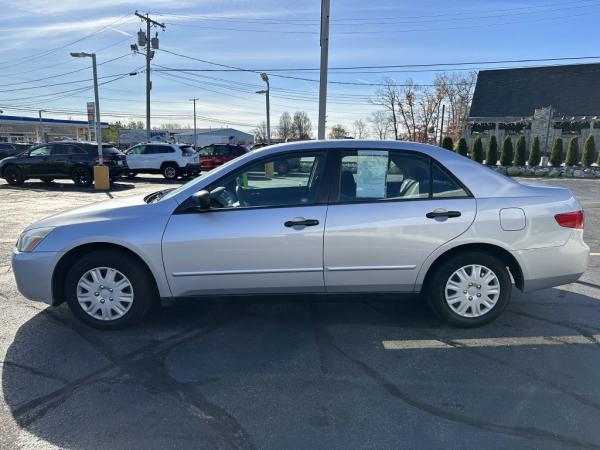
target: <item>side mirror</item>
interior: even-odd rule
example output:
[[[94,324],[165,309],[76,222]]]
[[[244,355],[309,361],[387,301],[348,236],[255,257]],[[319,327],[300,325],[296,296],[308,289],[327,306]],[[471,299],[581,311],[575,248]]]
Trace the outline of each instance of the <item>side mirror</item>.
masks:
[[[209,191],[205,190],[200,190],[192,195],[193,204],[195,209],[200,210],[206,210],[210,209],[211,201],[211,197]]]

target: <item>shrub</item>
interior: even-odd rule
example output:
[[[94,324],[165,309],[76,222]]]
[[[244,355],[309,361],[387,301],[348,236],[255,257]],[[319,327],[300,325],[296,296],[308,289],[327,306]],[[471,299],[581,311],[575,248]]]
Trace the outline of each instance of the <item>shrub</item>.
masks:
[[[522,134],[518,139],[516,146],[515,157],[514,155],[513,166],[525,166],[526,156],[526,145],[525,138]]]
[[[511,165],[513,158],[513,147],[512,140],[510,136],[506,136],[505,140],[504,140],[502,148],[502,152],[500,160],[500,164],[503,166],[507,166]]]
[[[442,147],[451,151],[453,151],[454,147],[454,145],[452,137],[448,136],[446,136],[445,138],[444,136],[442,143]]]
[[[579,153],[578,137],[573,137],[570,142],[567,152],[565,163],[566,166],[573,166],[579,163],[578,153]]]
[[[587,139],[585,140],[584,145],[583,153],[581,162],[584,167],[589,167],[593,163],[595,151],[595,141],[593,135],[589,135]],[[599,158],[600,160],[600,155]]]
[[[495,135],[491,135],[489,139],[487,144],[486,157],[486,165],[496,166],[498,161],[498,145],[497,140]]]
[[[556,138],[553,145],[550,158],[550,165],[554,167],[558,167],[562,164],[563,160],[563,142],[561,138]]]
[[[471,159],[477,162],[482,163],[483,159],[483,144],[480,136],[477,136],[474,141],[471,155]]]
[[[463,156],[467,156],[468,154],[468,148],[467,143],[465,138],[464,137],[459,139],[458,143],[457,143],[455,151],[459,154]]]
[[[528,160],[528,165],[531,167],[536,166],[540,164],[540,143],[539,138],[537,135],[533,140]]]

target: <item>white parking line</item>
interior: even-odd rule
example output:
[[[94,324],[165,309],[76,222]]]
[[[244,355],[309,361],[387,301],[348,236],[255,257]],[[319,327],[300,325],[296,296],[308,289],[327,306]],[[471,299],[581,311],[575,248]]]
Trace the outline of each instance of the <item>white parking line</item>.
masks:
[[[600,335],[594,335],[589,338],[581,335],[573,335],[571,336],[545,336],[523,337],[512,337],[469,339],[453,339],[445,342],[438,340],[391,340],[381,341],[385,350],[431,349],[445,349],[465,347],[487,347],[539,345],[585,344],[600,344]]]

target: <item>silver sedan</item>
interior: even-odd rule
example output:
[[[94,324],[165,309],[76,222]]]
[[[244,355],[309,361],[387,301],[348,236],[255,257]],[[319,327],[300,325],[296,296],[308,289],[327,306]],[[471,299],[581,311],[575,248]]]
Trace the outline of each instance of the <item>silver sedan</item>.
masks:
[[[314,141],[272,146],[249,153],[172,190],[112,200],[69,211],[34,223],[22,233],[13,254],[13,268],[19,290],[27,298],[57,306],[66,301],[77,318],[97,328],[119,328],[139,321],[160,299],[238,294],[331,293],[360,292],[420,293],[440,317],[457,326],[480,326],[498,317],[508,304],[513,284],[523,292],[573,282],[587,269],[589,249],[583,240],[584,214],[580,204],[568,189],[523,185],[467,158],[434,146],[405,142],[367,141]]]

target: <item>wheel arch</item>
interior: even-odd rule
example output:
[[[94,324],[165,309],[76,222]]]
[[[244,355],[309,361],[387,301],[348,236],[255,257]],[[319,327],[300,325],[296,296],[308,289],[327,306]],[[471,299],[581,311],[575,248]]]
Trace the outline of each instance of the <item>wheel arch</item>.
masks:
[[[166,161],[163,161],[160,166],[160,170],[163,170],[164,167],[169,165],[170,166],[174,166],[177,168],[179,168],[179,166],[176,161],[170,160]]]
[[[52,305],[55,306],[59,305],[65,301],[64,290],[64,286],[69,267],[79,258],[86,254],[99,250],[116,250],[128,255],[137,260],[148,273],[152,280],[154,288],[158,296],[160,293],[155,275],[143,258],[139,256],[136,252],[124,246],[114,243],[98,242],[82,244],[71,249],[64,254],[57,263],[54,269],[51,282],[52,294]]]
[[[517,288],[523,291],[524,285],[524,275],[520,264],[514,256],[509,251],[502,247],[494,244],[486,243],[466,243],[451,248],[436,257],[427,269],[421,286],[427,286],[430,279],[440,265],[448,259],[457,254],[467,251],[482,251],[493,255],[500,259],[508,268]]]

